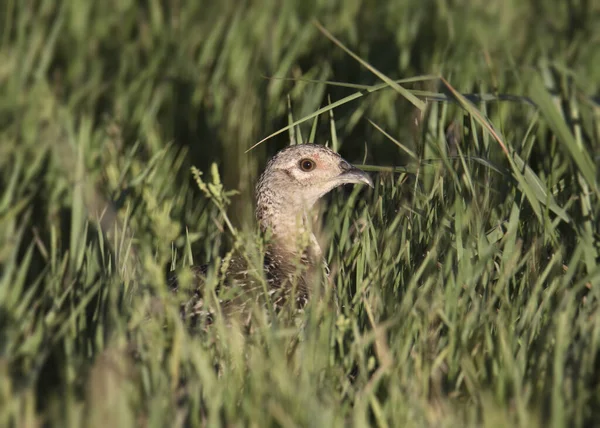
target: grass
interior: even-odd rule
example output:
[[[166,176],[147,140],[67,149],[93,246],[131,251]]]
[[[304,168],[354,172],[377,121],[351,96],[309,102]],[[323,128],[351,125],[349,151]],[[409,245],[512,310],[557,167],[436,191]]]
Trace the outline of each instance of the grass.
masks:
[[[5,1],[0,8],[0,426],[450,426],[592,426],[600,423],[600,293],[599,167],[600,158],[600,39],[596,30],[600,9],[594,2],[505,1],[321,1],[303,2],[83,1]],[[168,293],[165,269],[172,265],[186,282],[185,265],[215,261],[234,247],[258,261],[262,244],[252,221],[252,187],[268,156],[292,141],[328,143],[349,160],[372,172],[377,187],[337,189],[321,205],[326,256],[340,309],[335,311],[315,299],[295,324],[281,318],[245,334],[219,321],[205,333],[191,334],[178,316],[182,297]]]

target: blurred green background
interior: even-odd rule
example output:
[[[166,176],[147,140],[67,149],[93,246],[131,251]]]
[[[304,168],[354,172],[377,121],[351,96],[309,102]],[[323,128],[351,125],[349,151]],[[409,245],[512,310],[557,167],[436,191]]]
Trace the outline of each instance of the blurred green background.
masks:
[[[599,423],[599,297],[600,27],[600,3],[588,0],[485,0],[159,1],[3,0],[0,11],[0,426],[363,426],[592,426]],[[232,334],[224,324],[202,334],[190,334],[177,315],[180,297],[168,294],[164,268],[213,261],[234,245],[252,253],[258,245],[253,231],[252,187],[268,157],[284,146],[302,139],[332,146],[348,160],[375,172],[376,189],[339,189],[322,206],[332,277],[342,308],[336,313],[316,305],[306,313],[301,327],[270,323],[251,335]],[[252,145],[296,120],[361,91],[363,95],[281,133],[246,154]],[[245,233],[237,244],[224,226],[224,214],[214,202],[226,190],[237,190],[225,214]],[[372,91],[382,81],[372,67],[391,79],[414,79],[401,85],[425,103],[421,110],[390,86]],[[196,165],[205,181],[219,184],[209,170],[215,162],[223,187],[207,195],[196,184],[189,169]],[[359,63],[318,29],[315,20],[370,66]],[[162,309],[148,318],[158,300]]]

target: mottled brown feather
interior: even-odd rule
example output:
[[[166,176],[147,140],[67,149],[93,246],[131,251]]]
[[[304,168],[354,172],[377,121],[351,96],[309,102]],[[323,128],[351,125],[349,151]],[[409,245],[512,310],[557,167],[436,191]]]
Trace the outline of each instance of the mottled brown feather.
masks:
[[[352,166],[332,150],[320,145],[306,144],[289,147],[277,153],[268,163],[256,186],[256,217],[261,231],[270,235],[264,257],[263,270],[267,293],[276,310],[281,309],[293,296],[296,308],[303,308],[307,303],[320,269],[327,266],[322,259],[321,250],[308,221],[308,212],[319,198],[334,188],[345,183],[364,183],[372,186],[372,182],[366,173]],[[221,287],[216,291],[222,311],[227,315],[244,312],[250,302],[265,303],[264,283],[251,272],[245,259],[238,255],[232,258]],[[215,311],[205,303],[204,285],[208,269],[207,265],[191,267],[195,278],[195,290],[190,298],[181,308],[182,316],[196,321],[202,319],[210,323]],[[301,164],[307,167],[306,159],[314,163],[314,168],[307,171]],[[170,284],[176,291],[178,282],[174,276]]]

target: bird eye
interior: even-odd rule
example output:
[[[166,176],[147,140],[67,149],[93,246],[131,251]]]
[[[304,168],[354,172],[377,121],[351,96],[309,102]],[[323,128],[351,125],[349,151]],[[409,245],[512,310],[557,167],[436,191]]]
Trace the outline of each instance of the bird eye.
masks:
[[[315,167],[315,162],[310,159],[302,159],[299,164],[300,167],[303,171],[308,172],[312,171]]]

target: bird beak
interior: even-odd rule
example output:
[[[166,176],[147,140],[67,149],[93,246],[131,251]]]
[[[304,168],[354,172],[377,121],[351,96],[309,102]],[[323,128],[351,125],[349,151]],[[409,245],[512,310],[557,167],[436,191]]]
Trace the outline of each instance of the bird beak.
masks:
[[[362,183],[366,184],[372,188],[374,188],[373,182],[370,176],[364,171],[349,164],[345,164],[342,168],[343,172],[338,176],[344,183]]]

